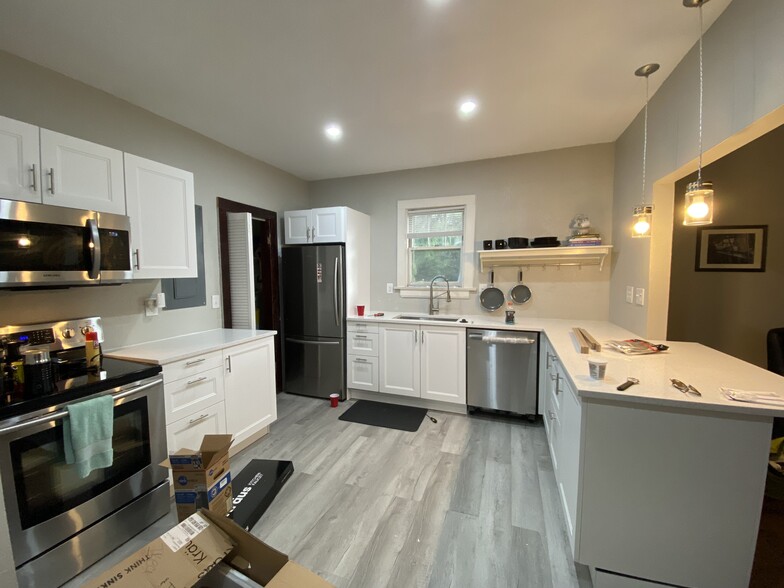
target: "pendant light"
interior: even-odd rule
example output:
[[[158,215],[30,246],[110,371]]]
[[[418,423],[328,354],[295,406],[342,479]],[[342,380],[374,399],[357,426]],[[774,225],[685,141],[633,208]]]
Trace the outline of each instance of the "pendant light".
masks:
[[[702,179],[703,131],[703,21],[702,6],[710,0],[683,0],[683,6],[691,8],[698,7],[700,32],[699,41],[699,155],[697,180],[688,184],[685,196],[683,224],[687,226],[707,225],[713,223],[713,202],[714,198],[713,183]]]
[[[634,208],[633,215],[632,238],[642,238],[651,236],[653,205],[645,205],[646,183],[647,147],[648,123],[649,85],[649,76],[657,71],[661,67],[656,63],[649,63],[638,68],[635,72],[636,76],[645,78],[645,84],[646,90],[645,97],[644,120],[644,138],[642,168],[642,194],[641,205]]]

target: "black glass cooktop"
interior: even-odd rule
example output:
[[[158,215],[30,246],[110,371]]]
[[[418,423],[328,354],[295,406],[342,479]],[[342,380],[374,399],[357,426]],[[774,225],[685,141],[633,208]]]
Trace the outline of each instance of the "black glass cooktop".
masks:
[[[0,398],[0,421],[10,417],[16,416],[72,401],[151,377],[161,372],[161,366],[103,357],[100,372],[87,372],[84,362],[74,362],[54,366],[55,381],[53,390],[49,393],[34,397],[21,388],[5,390]]]

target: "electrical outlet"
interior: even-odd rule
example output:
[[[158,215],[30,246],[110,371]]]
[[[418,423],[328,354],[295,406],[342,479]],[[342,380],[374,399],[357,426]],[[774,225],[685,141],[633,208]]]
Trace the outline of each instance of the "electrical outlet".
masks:
[[[626,286],[626,290],[625,301],[630,304],[634,303],[634,287],[632,286]]]
[[[213,309],[219,309],[220,307],[220,295],[216,294],[212,296],[212,301],[211,299]]]
[[[645,302],[645,288],[635,288],[635,298],[634,303],[639,306],[644,306]]]
[[[393,294],[394,292],[394,284],[392,283],[387,283],[386,286],[386,293],[389,294]]]
[[[480,292],[486,289],[487,288],[487,284],[485,283],[480,283],[479,286],[479,290]]]
[[[144,300],[145,315],[146,317],[158,316],[159,312],[159,308],[157,302],[157,298],[149,298]]]

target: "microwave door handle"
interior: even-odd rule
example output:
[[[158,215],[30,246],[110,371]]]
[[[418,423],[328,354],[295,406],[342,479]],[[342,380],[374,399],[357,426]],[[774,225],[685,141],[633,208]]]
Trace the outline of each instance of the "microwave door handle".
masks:
[[[100,237],[97,224],[94,219],[88,219],[86,222],[86,226],[90,231],[90,239],[93,246],[90,249],[91,264],[88,273],[89,279],[96,279],[100,276],[101,258],[101,248]]]

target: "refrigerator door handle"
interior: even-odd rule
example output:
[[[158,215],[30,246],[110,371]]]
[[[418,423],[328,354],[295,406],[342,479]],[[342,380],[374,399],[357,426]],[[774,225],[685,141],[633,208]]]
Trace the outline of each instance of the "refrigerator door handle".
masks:
[[[334,285],[334,294],[335,316],[336,326],[340,326],[342,321],[341,310],[343,305],[342,284],[342,265],[340,256],[335,258]]]
[[[320,345],[339,345],[341,341],[313,341],[291,338],[286,338],[286,341],[303,344]]]

